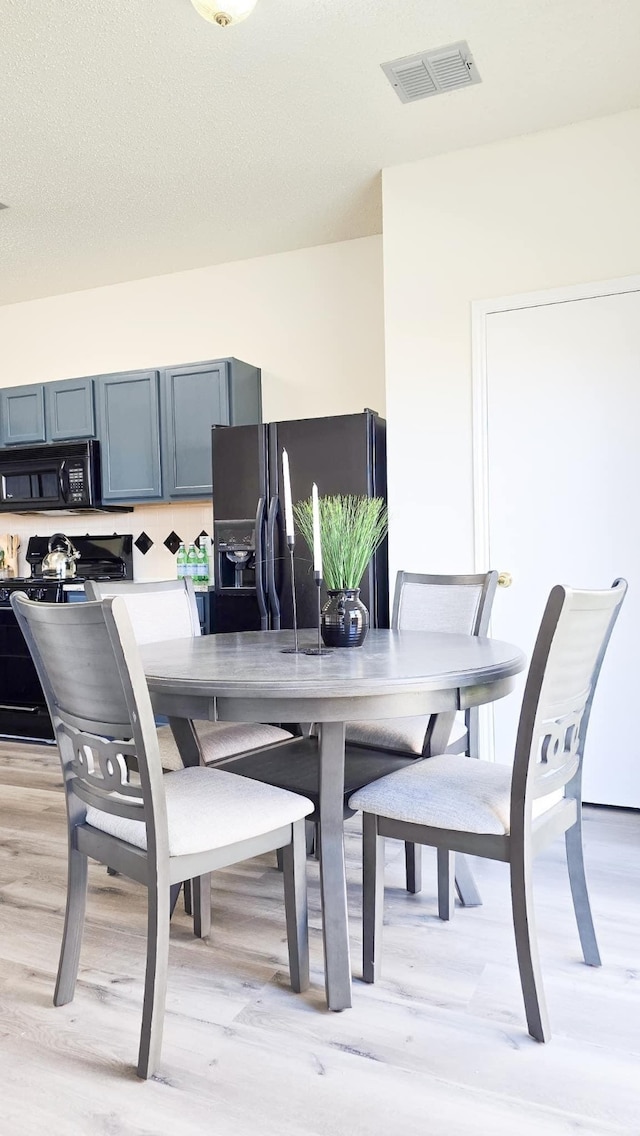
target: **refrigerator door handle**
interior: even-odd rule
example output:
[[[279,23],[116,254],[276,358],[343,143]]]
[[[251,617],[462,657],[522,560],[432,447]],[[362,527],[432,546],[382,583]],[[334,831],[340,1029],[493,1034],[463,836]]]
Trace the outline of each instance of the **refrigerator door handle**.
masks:
[[[256,595],[260,616],[260,622],[261,630],[267,630],[269,625],[267,600],[265,588],[265,573],[266,563],[265,559],[264,538],[266,502],[264,497],[260,497],[257,506],[255,526],[255,557],[256,569],[255,573],[256,585]]]
[[[271,630],[281,630],[281,610],[277,591],[275,567],[276,539],[277,521],[280,504],[278,496],[274,495],[270,500],[267,524],[267,593],[271,617]]]

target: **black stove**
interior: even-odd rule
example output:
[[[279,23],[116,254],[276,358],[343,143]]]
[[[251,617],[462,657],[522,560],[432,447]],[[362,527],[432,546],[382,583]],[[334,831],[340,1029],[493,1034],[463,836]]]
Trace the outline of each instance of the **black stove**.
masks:
[[[113,534],[94,536],[76,536],[69,538],[80,556],[76,561],[76,576],[72,577],[72,582],[79,582],[85,579],[98,579],[107,580],[132,578],[132,555],[133,539],[132,535]],[[31,576],[42,579],[42,563],[48,551],[49,537],[34,536],[29,539],[26,558],[31,568]]]
[[[54,735],[42,690],[27,647],[10,604],[11,592],[22,591],[31,599],[41,602],[58,603],[84,599],[82,585],[85,580],[125,580],[133,578],[132,535],[114,535],[76,536],[70,538],[80,556],[76,563],[77,575],[65,579],[51,578],[42,575],[42,562],[48,551],[49,537],[34,536],[29,539],[26,556],[31,569],[30,577],[0,579],[0,736],[13,738],[51,741]]]
[[[32,577],[26,578],[13,577],[5,580],[0,580],[0,606],[6,607],[9,603],[11,593],[15,591],[24,591],[30,599],[50,603],[63,602],[63,582],[57,581],[35,581]]]

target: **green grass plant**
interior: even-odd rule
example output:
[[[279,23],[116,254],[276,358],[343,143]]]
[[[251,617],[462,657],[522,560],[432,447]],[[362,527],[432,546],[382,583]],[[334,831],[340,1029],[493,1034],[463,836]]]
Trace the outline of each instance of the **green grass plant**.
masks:
[[[383,499],[354,495],[320,496],[319,501],[323,572],[325,583],[328,589],[335,590],[358,588],[371,558],[386,536],[388,524],[387,510]],[[313,552],[313,519],[312,502],[310,498],[296,504],[293,509],[297,525],[311,552]]]

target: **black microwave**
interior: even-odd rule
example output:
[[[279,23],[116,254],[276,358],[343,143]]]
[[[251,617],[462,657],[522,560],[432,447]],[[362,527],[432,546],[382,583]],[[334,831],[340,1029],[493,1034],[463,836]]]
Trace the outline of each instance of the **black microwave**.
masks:
[[[53,512],[63,513],[78,512],[129,512],[131,507],[102,504],[100,453],[100,443],[96,440],[0,448],[0,511],[16,513]]]

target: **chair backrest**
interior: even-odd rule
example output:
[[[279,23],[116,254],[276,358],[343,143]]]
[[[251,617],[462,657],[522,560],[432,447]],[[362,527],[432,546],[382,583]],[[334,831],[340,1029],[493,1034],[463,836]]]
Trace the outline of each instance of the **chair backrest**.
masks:
[[[609,589],[594,591],[574,590],[561,586],[554,587],[549,596],[530,663],[518,728],[512,785],[512,825],[520,823],[535,799],[566,788],[566,795],[580,798],[583,752],[594,693],[610,637],[627,589],[627,582],[618,578]]]
[[[85,581],[85,592],[89,600],[102,600],[119,596],[125,601],[137,643],[141,645],[172,639],[200,635],[201,631],[195,595],[190,579],[138,583],[130,581]]]
[[[166,811],[161,763],[149,692],[124,598],[120,597],[97,603],[51,605],[28,600],[24,593],[16,592],[11,595],[11,603],[33,659],[46,698],[60,752],[70,826],[84,823],[87,805],[122,817],[146,822],[148,854],[168,854]]]
[[[481,635],[486,634],[498,577],[497,571],[470,575],[430,575],[399,571],[396,580],[392,617],[392,627],[396,629]]]

